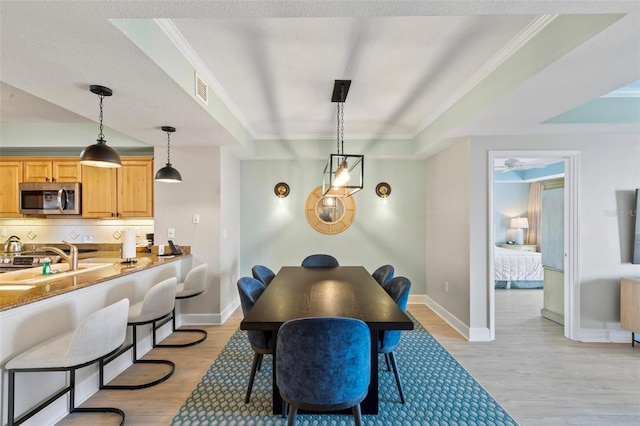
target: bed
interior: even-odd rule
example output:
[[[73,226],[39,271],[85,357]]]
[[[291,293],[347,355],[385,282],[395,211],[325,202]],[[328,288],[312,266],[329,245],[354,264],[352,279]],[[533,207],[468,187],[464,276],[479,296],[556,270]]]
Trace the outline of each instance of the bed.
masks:
[[[544,278],[544,274],[541,259],[541,253],[508,249],[500,247],[495,247],[494,257],[495,283],[495,288],[543,288]]]

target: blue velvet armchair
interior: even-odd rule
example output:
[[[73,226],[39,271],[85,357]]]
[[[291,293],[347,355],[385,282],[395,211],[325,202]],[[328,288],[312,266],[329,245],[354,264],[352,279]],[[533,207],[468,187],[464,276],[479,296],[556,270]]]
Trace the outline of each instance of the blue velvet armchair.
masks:
[[[269,268],[265,266],[261,265],[255,265],[252,269],[252,276],[256,279],[263,283],[265,287],[268,286],[275,276],[275,273]]]
[[[400,342],[401,330],[385,330],[379,334],[378,349],[378,353],[384,353],[388,369],[393,370],[400,397],[401,403],[404,404],[405,400],[396,360],[394,352]],[[383,288],[404,312],[406,311],[411,284],[410,280],[405,277],[396,277],[387,281],[383,284]]]
[[[279,330],[276,354],[276,371],[277,383],[282,398],[289,407],[288,425],[294,426],[298,409],[317,411],[330,411],[351,408],[357,425],[361,424],[360,402],[367,396],[370,379],[370,358],[371,348],[369,327],[360,320],[352,318],[322,317],[324,318],[303,318],[289,321],[283,324]]]
[[[301,266],[306,267],[338,267],[339,263],[336,258],[330,255],[324,254],[314,254],[306,257],[302,262]]]
[[[248,339],[254,354],[249,382],[245,399],[245,403],[249,403],[252,388],[254,381],[256,372],[260,369],[264,354],[273,354],[274,342],[274,338],[273,333],[259,330],[247,330]],[[264,284],[254,278],[248,277],[243,277],[238,280],[237,285],[244,317],[245,317],[265,290]]]
[[[373,278],[382,286],[385,282],[394,277],[394,267],[391,265],[383,265],[376,269],[372,275]]]

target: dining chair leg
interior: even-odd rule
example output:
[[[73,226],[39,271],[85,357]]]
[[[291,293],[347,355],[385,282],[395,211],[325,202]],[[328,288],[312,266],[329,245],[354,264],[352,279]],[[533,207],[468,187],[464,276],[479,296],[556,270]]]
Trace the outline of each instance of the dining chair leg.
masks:
[[[401,403],[404,404],[405,402],[402,385],[401,382],[398,372],[397,364],[394,352],[390,352],[389,355],[390,360],[393,371],[397,385],[400,396]]]
[[[289,404],[289,412],[287,425],[290,426],[294,426],[296,422],[297,410],[298,412],[297,407],[291,404]]]
[[[247,391],[245,399],[245,403],[249,403],[252,389],[256,373],[258,369],[258,365],[261,364],[262,356],[262,354],[254,353],[250,377]]]
[[[362,422],[361,413],[361,409],[360,404],[358,404],[353,407],[352,408],[354,418],[355,422],[355,426],[361,426]]]

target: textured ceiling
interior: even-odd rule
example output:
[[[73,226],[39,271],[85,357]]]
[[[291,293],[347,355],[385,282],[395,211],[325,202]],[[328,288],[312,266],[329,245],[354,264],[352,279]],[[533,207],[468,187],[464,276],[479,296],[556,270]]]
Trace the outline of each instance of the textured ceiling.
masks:
[[[97,97],[89,92],[89,84],[100,84],[112,88],[115,95],[105,100],[105,126],[143,144],[164,145],[163,124],[178,128],[171,145],[225,145],[244,158],[321,157],[334,148],[336,129],[335,104],[329,102],[334,79],[353,80],[345,106],[345,144],[381,157],[418,157],[430,154],[442,139],[472,135],[487,135],[589,132],[640,133],[637,121],[607,119],[585,121],[554,118],[640,78],[640,2],[616,1],[408,1],[333,2],[265,1],[112,1],[0,2],[0,124],[94,122],[97,118]],[[194,75],[196,71],[210,88],[208,106],[194,97]]]

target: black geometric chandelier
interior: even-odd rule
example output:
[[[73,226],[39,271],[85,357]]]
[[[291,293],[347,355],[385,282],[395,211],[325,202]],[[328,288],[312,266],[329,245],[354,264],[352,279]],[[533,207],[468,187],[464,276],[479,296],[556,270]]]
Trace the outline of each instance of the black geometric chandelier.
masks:
[[[112,90],[106,87],[98,85],[91,85],[89,90],[93,93],[98,95],[100,99],[100,112],[99,116],[100,126],[100,131],[98,136],[97,143],[86,147],[80,154],[79,163],[84,165],[97,167],[110,168],[114,168],[121,167],[121,159],[115,150],[107,145],[103,132],[103,98],[112,95]]]
[[[162,126],[162,130],[167,133],[167,161],[166,166],[158,170],[155,176],[155,181],[161,182],[172,183],[178,183],[183,182],[180,173],[176,169],[172,167],[170,160],[170,137],[171,133],[175,132],[176,128],[169,126]]]
[[[323,186],[322,190],[324,198],[335,197],[344,198],[352,195],[363,188],[363,179],[364,155],[344,154],[344,104],[351,84],[351,80],[335,80],[331,102],[337,103],[337,154],[331,154],[323,173]]]

